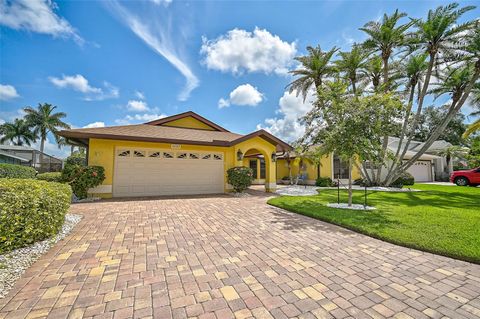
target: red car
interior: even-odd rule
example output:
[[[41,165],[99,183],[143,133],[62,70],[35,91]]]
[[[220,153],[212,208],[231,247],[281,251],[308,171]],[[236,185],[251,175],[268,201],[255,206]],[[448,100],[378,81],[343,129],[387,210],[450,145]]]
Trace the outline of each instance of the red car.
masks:
[[[450,182],[454,183],[459,186],[465,186],[469,185],[472,186],[476,186],[480,185],[480,167],[468,170],[462,170],[451,173],[450,178]]]

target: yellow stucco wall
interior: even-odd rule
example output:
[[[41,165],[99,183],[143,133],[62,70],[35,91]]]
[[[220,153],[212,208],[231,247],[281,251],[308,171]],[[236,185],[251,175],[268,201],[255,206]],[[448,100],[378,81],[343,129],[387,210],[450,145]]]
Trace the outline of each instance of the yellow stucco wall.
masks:
[[[208,130],[215,130],[215,129],[200,121],[190,116],[183,118],[166,123],[162,124],[164,126],[172,126],[177,127],[190,128]]]
[[[237,161],[236,153],[239,149],[246,153],[250,149],[256,149],[263,153],[266,157],[266,182],[267,190],[274,190],[276,181],[275,164],[271,162],[271,154],[275,150],[275,146],[261,138],[256,137],[249,140],[242,142],[237,145],[230,147],[204,146],[183,144],[180,146],[182,150],[199,151],[204,151],[221,152],[224,156],[224,166],[225,172],[224,176],[225,182],[225,190],[229,191],[230,189],[227,184],[226,171],[231,167],[243,165],[243,161]],[[102,185],[106,187],[113,187],[114,164],[115,150],[117,147],[124,148],[155,148],[168,149],[172,148],[172,144],[162,143],[143,142],[102,139],[90,139],[89,146],[88,159],[89,165],[96,165],[104,167],[106,177]],[[111,193],[102,192],[102,194],[95,194],[95,196],[112,197]]]
[[[321,162],[320,171],[320,176],[333,178],[333,164],[331,156],[327,156],[322,158]],[[317,176],[317,166],[307,159],[303,159],[304,163],[306,166],[305,172],[307,173],[307,180],[312,183],[316,180]],[[285,159],[279,159],[277,162],[277,179],[279,180],[286,176],[289,176],[289,170],[287,162]],[[291,160],[292,172],[292,176],[300,175],[300,166],[299,168],[300,161],[299,159]],[[356,179],[361,177],[361,174],[358,169],[354,166],[352,170],[352,179]]]

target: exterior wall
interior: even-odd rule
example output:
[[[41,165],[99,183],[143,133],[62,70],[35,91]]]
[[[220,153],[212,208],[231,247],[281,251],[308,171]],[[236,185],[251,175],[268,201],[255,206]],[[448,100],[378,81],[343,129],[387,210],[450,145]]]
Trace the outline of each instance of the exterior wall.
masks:
[[[104,167],[105,171],[105,179],[103,184],[91,191],[92,195],[107,198],[112,197],[115,149],[117,147],[125,147],[132,148],[136,147],[141,148],[156,148],[171,149],[173,144],[130,141],[99,139],[90,139],[89,144],[88,161],[89,165],[98,165]],[[224,165],[227,169],[227,162],[231,160],[231,148],[210,146],[190,145],[181,144],[181,150],[200,151],[208,151],[223,152],[224,156]],[[225,176],[225,185],[226,183],[226,174]]]
[[[96,165],[104,167],[106,177],[102,185],[90,191],[91,195],[107,198],[112,198],[113,184],[115,147],[134,148],[156,148],[171,149],[173,144],[132,141],[127,141],[103,139],[90,139],[89,143],[88,160],[89,165]],[[226,170],[235,166],[243,166],[243,161],[237,161],[236,154],[239,149],[244,153],[253,148],[259,150],[265,156],[266,164],[266,178],[265,183],[267,191],[274,191],[276,184],[275,163],[271,163],[271,155],[275,150],[275,146],[271,144],[259,137],[256,137],[231,147],[206,146],[181,144],[181,150],[222,152],[224,156],[224,170],[225,190],[228,191],[232,189],[227,183]]]
[[[303,159],[303,162],[306,167],[304,171],[307,175],[307,183],[314,184],[317,178],[317,165],[311,161],[307,159]],[[321,159],[320,173],[320,177],[328,177],[332,178],[332,172],[333,174],[331,156],[326,156]],[[287,160],[283,159],[277,159],[277,180],[280,181],[284,177],[289,175],[289,170]],[[292,171],[292,177],[304,172],[300,172],[300,159],[296,158],[291,160]]]
[[[215,130],[215,129],[202,122],[201,122],[196,119],[192,117],[187,117],[183,118],[166,123],[162,124],[162,126],[171,126],[176,127],[191,128],[196,129],[211,130]]]
[[[233,158],[232,166],[225,168],[227,169],[234,166],[244,166],[244,160],[237,160],[236,154],[239,149],[245,155],[249,150],[256,149],[264,156],[266,165],[266,170],[265,189],[270,192],[275,191],[276,187],[276,163],[272,162],[271,155],[276,151],[276,147],[265,140],[259,137],[254,137],[254,138],[244,141],[232,147],[233,151],[231,154]]]

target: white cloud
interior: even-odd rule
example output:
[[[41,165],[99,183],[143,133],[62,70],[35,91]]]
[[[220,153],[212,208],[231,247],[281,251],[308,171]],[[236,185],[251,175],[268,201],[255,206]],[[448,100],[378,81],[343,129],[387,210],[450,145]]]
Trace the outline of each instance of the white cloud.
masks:
[[[44,145],[44,153],[62,159],[68,157],[70,154],[70,146],[64,146],[60,148],[59,147],[57,143],[56,143],[54,139],[52,143],[49,137],[46,138]],[[31,147],[40,150],[40,140],[36,140],[38,141],[34,143],[32,143]]]
[[[204,64],[210,69],[218,70],[224,72],[230,72],[234,74],[240,74],[244,72],[259,72],[269,74],[273,72],[279,74],[284,74],[288,72],[288,68],[293,62],[297,51],[295,42],[289,43],[281,39],[276,35],[272,35],[268,30],[256,28],[251,32],[236,28],[227,32],[227,34],[212,40],[203,38],[201,53],[205,55]]]
[[[151,0],[151,2],[152,2],[157,5],[163,4],[161,5],[167,6],[171,4],[172,2],[172,0]]]
[[[193,90],[199,85],[199,81],[193,72],[179,53],[180,40],[182,32],[181,31],[174,34],[171,31],[170,17],[163,19],[158,17],[151,19],[144,17],[146,16],[138,17],[127,10],[116,1],[110,3],[112,7],[124,21],[130,29],[152,49],[157,53],[162,56],[168,61],[185,77],[186,81],[185,86],[178,96],[179,101],[184,101],[188,99],[192,90]],[[166,21],[166,25],[161,23]],[[159,10],[153,10],[154,13]]]
[[[135,95],[138,99],[143,100],[145,100],[145,96],[143,92],[137,90],[136,92],[135,90]]]
[[[166,115],[164,114],[149,113],[146,113],[142,114],[126,115],[124,118],[115,120],[115,123],[119,125],[126,125],[138,123],[143,123],[147,122],[166,117]]]
[[[72,37],[77,43],[82,44],[84,41],[66,19],[58,16],[54,11],[58,8],[54,1],[50,0],[20,0],[10,1],[2,0],[0,3],[0,24],[18,30],[24,30],[51,35],[55,37]]]
[[[14,86],[10,85],[4,85],[0,84],[0,100],[8,100],[13,99],[19,97],[19,95],[16,90]]]
[[[62,78],[53,77],[49,77],[49,80],[56,86],[62,88],[67,88],[69,87],[76,91],[84,93],[101,93],[101,89],[90,86],[87,79],[78,73],[77,75],[70,76],[62,75]]]
[[[302,95],[297,97],[295,92],[291,93],[287,91],[279,100],[279,109],[275,112],[280,116],[273,118],[266,118],[264,125],[258,124],[256,129],[264,129],[273,134],[287,141],[292,142],[301,137],[305,131],[305,127],[299,122],[299,118],[303,116],[312,109],[313,93],[310,91],[305,102],[304,103]]]
[[[88,80],[83,76],[79,74],[74,75],[64,75],[60,78],[54,77],[49,77],[50,82],[56,86],[60,88],[70,88],[74,90],[85,94],[86,96],[84,98],[86,101],[103,100],[110,98],[117,98],[119,95],[119,89],[108,82],[104,81],[103,84],[104,88],[94,87],[90,85]]]
[[[85,128],[94,128],[105,127],[105,123],[100,121],[95,122],[91,123],[90,123],[82,127]]]
[[[129,100],[127,104],[127,108],[129,111],[140,112],[144,112],[149,110],[149,108],[146,102],[145,101],[135,100]]]
[[[263,98],[263,94],[258,91],[257,88],[247,83],[247,84],[240,85],[231,92],[228,99],[221,98],[218,103],[219,108],[227,107],[231,104],[235,105],[250,106],[255,106],[262,102]]]

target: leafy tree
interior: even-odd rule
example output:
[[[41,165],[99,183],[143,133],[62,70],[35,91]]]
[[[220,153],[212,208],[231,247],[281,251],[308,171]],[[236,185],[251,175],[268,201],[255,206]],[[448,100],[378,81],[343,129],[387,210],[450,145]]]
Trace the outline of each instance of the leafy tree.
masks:
[[[323,90],[318,92],[318,99],[315,104],[313,110],[308,113],[305,119],[307,122],[320,121],[325,124],[316,126],[316,130],[309,137],[311,143],[318,141],[323,142],[314,150],[318,156],[334,153],[344,161],[349,162],[349,194],[348,205],[352,206],[352,169],[357,159],[362,161],[377,157],[382,146],[381,139],[389,127],[393,127],[393,120],[400,112],[402,106],[401,101],[389,94],[377,94],[369,96],[357,96],[349,94],[347,89],[348,83],[341,80],[326,83]]]
[[[452,160],[456,158],[462,159],[466,158],[467,154],[468,154],[469,150],[468,148],[456,145],[449,147],[438,152],[437,154],[445,157],[446,159],[448,169],[448,173],[451,173],[453,170]]]
[[[388,186],[400,176],[423,155],[437,139],[442,138],[456,144],[460,142],[463,128],[462,117],[459,113],[466,101],[472,105],[478,104],[480,93],[480,20],[460,22],[460,18],[475,7],[471,6],[461,7],[455,3],[430,10],[424,19],[410,18],[396,10],[392,15],[384,15],[382,20],[369,22],[361,30],[368,34],[368,39],[361,45],[368,53],[360,59],[355,44],[349,52],[340,53],[336,62],[334,56],[328,56],[327,60],[323,59],[322,70],[328,69],[330,72],[322,72],[321,81],[316,82],[306,73],[292,73],[297,77],[289,89],[305,96],[307,90],[315,84],[318,99],[330,84],[340,78],[348,80],[348,84],[359,98],[377,95],[382,92],[392,94],[391,98],[400,98],[404,106],[390,126],[384,129],[381,150],[370,161],[380,161],[376,170],[363,170],[366,180]],[[316,133],[324,126],[330,126],[329,119],[312,112],[304,119],[306,126],[305,135],[299,140],[303,143],[323,143]],[[404,159],[412,141],[420,137],[424,142],[419,151],[409,159]],[[398,146],[392,151],[388,150],[388,135],[399,136]],[[448,95],[449,103],[444,106],[436,104],[438,97]],[[429,107],[423,107],[426,101],[433,104]],[[327,66],[336,65],[333,71]],[[391,118],[383,122],[392,123]],[[339,98],[333,94],[330,98]],[[300,57],[307,61],[307,57]]]
[[[14,144],[14,145],[21,146],[25,144],[29,146],[35,141],[37,137],[35,133],[31,129],[31,128],[25,120],[21,119],[15,119],[13,123],[5,123],[0,126],[0,135],[2,135],[0,138],[0,143],[4,143],[4,142],[8,141]]]
[[[40,151],[43,152],[44,150],[44,144],[46,139],[49,132],[53,134],[58,143],[59,137],[58,132],[60,128],[68,129],[71,127],[66,123],[61,120],[66,117],[66,113],[62,112],[53,113],[57,107],[47,103],[37,105],[39,106],[35,109],[30,107],[23,108],[26,114],[24,119],[34,128],[34,132],[39,135],[40,141]]]
[[[470,146],[470,150],[467,156],[468,165],[471,169],[472,168],[480,167],[480,135],[473,138],[472,138]]]
[[[448,106],[437,108],[433,106],[428,106],[420,118],[420,120],[414,135],[414,139],[422,142],[427,140],[430,135],[442,122],[448,111]],[[464,123],[465,119],[465,115],[461,113],[457,113],[453,119],[448,124],[442,134],[438,137],[454,145],[464,145],[464,139],[461,135],[465,132],[466,126]]]

